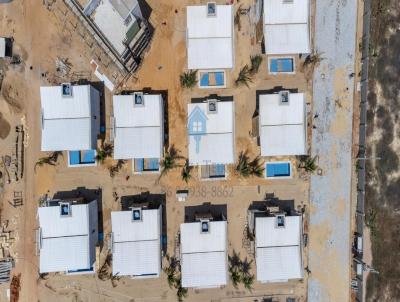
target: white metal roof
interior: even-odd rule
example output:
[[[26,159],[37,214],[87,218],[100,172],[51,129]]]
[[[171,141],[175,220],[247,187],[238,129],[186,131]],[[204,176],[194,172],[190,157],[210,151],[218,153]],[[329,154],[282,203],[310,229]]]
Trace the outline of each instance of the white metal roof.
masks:
[[[208,113],[207,106],[208,106],[207,102],[199,103],[194,103],[188,104],[188,130],[190,126],[191,119],[196,112],[200,110],[202,115],[204,113],[206,128],[206,132],[200,136],[198,143],[196,140],[195,135],[191,135],[189,130],[189,161],[191,165],[224,164],[230,164],[234,163],[234,103],[231,101],[219,101],[217,104],[217,113]]]
[[[4,37],[0,37],[0,58],[5,57],[6,47],[6,39]]]
[[[138,5],[137,0],[128,1],[124,0],[101,0],[97,6],[92,16],[95,23],[99,28],[108,40],[118,52],[121,56],[126,47],[123,43],[124,39],[126,38],[126,34],[132,24],[137,20],[131,15],[132,20],[129,22],[125,22],[130,12]]]
[[[144,106],[134,106],[134,95],[117,95],[113,96],[113,105],[115,124],[114,151],[114,159],[121,159],[146,158],[161,158],[163,147],[163,104],[161,95],[154,95],[144,94]]]
[[[187,223],[181,224],[180,230],[181,232],[181,256],[182,284],[183,287],[216,287],[227,284],[227,257],[226,253],[227,239],[227,225],[226,221],[211,221],[209,227],[209,233],[201,233],[201,226],[200,222]]]
[[[271,282],[286,281],[290,279],[298,279],[303,277],[303,271],[301,249],[302,223],[301,216],[285,216],[285,228],[280,228],[276,227],[276,217],[255,217],[256,254],[257,280],[263,282]]]
[[[113,274],[136,276],[152,275],[159,276],[161,269],[161,248],[160,244],[161,232],[161,208],[157,209],[142,209],[142,221],[132,221],[132,211],[117,211],[111,212],[111,217],[113,237]]]
[[[301,279],[303,276],[303,271],[301,255],[301,251],[299,246],[289,246],[285,247],[263,248],[258,248],[256,252],[257,280],[261,282],[285,282],[291,279]]]
[[[266,54],[287,54],[310,53],[309,15],[309,0],[294,0],[290,3],[286,3],[281,0],[264,0],[264,33]]]
[[[60,217],[60,206],[38,207],[38,213],[41,237],[40,248],[40,272],[61,272],[87,269],[91,269],[95,261],[95,245],[97,241],[97,201],[93,201],[88,204],[71,204],[71,217]]]
[[[307,153],[306,140],[306,107],[304,93],[289,93],[289,103],[281,104],[279,94],[267,94],[259,96],[259,118],[260,134],[261,156],[303,155]]]
[[[279,228],[275,227],[276,217],[256,217],[255,223],[256,231],[256,247],[269,247],[284,246],[299,245],[300,243],[301,220],[301,216],[285,216],[285,228]]]
[[[216,5],[216,16],[207,16],[207,5],[199,6],[187,6],[187,33],[188,69],[218,69],[233,68],[234,55],[233,50],[233,5]]]
[[[72,86],[72,97],[63,97],[61,91],[61,86],[40,87],[42,119],[42,138],[41,151],[82,150],[96,149],[97,135],[99,131],[100,119],[99,105],[100,99],[99,92],[89,85]]]

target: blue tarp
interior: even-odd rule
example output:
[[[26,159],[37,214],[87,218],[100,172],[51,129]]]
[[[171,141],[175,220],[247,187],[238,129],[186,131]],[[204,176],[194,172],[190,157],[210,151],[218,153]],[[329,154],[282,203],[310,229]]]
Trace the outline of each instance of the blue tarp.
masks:
[[[266,173],[267,177],[281,177],[290,176],[290,163],[267,163],[266,166]]]

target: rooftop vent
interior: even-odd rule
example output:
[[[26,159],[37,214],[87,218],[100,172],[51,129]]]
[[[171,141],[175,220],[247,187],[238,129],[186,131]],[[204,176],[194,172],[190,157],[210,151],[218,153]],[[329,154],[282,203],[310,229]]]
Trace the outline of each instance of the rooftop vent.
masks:
[[[207,16],[210,17],[216,16],[216,3],[214,2],[210,2],[208,3],[207,4]]]
[[[72,97],[72,87],[71,83],[64,83],[62,84],[61,85],[61,89],[62,97]]]
[[[142,209],[140,208],[133,208],[132,211],[132,221],[141,221],[142,219]]]
[[[276,215],[276,227],[279,228],[284,228],[285,226],[285,215]]]
[[[138,92],[134,93],[134,106],[144,106],[144,97],[142,92]]]
[[[60,216],[63,217],[70,217],[72,213],[71,212],[71,207],[70,203],[64,202],[60,203],[59,202],[60,212]]]
[[[289,91],[281,91],[280,93],[279,91],[280,103],[283,104],[289,104]]]
[[[217,113],[217,101],[215,100],[208,100],[208,113]]]
[[[209,233],[210,229],[209,220],[202,220],[200,221],[201,225],[201,232],[202,234]]]

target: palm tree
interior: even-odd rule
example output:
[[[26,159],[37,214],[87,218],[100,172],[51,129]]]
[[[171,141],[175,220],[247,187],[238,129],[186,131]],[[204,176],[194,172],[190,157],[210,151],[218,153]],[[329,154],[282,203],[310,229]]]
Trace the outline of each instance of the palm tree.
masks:
[[[121,159],[117,161],[116,165],[112,166],[109,168],[110,176],[113,177],[120,171],[122,167],[126,164],[127,160],[121,160]]]
[[[264,163],[261,158],[262,157],[258,156],[252,160],[249,164],[251,171],[251,173],[253,176],[262,177],[264,176],[264,172],[265,168],[264,167]]]
[[[239,153],[239,158],[238,163],[236,167],[236,172],[240,175],[244,177],[249,177],[251,174],[251,168],[249,164],[249,158],[246,150],[245,152],[241,151],[240,155]]]
[[[181,174],[183,180],[184,180],[187,184],[192,176],[191,173],[193,166],[192,168],[189,164],[189,160],[187,158],[184,166],[183,166]]]
[[[98,148],[96,154],[96,160],[102,163],[104,163],[104,161],[107,157],[111,157],[113,152],[113,145],[108,143],[104,143],[104,141],[101,146],[101,148]]]
[[[252,291],[253,287],[252,286],[254,282],[255,276],[250,274],[248,274],[243,276],[242,277],[242,281],[244,286],[247,290]]]
[[[306,158],[302,158],[298,167],[305,170],[307,172],[313,173],[317,170],[318,166],[316,162],[317,158],[317,156],[315,156],[312,158],[309,156],[304,157]]]
[[[252,82],[251,73],[249,68],[247,64],[243,67],[242,67],[236,80],[235,79],[235,84],[236,86],[245,85],[249,88],[249,82]]]
[[[160,178],[174,168],[176,168],[180,166],[177,162],[177,160],[184,158],[183,157],[179,155],[179,150],[178,150],[172,145],[168,151],[166,153],[164,157],[160,162],[161,170]]]
[[[254,55],[256,56],[251,56],[250,59],[251,62],[250,73],[252,75],[256,74],[259,70],[259,68],[263,60],[263,57],[260,55]]]
[[[308,55],[303,63],[303,67],[305,67],[309,66],[314,67],[323,60],[323,57],[321,57],[321,53],[315,52],[314,52],[309,55]]]
[[[180,277],[176,279],[176,283],[175,285],[177,289],[177,297],[179,302],[182,302],[183,300],[183,298],[187,297],[188,290],[187,289],[187,288],[182,287],[181,278],[182,277]]]
[[[241,277],[237,269],[235,269],[231,267],[230,266],[228,270],[230,274],[230,278],[234,287],[237,289],[239,284],[241,281]]]
[[[37,162],[35,164],[34,169],[35,173],[36,171],[37,166],[41,167],[45,165],[48,165],[55,166],[58,160],[58,157],[63,155],[62,151],[55,151],[51,153],[48,156],[39,158]]]
[[[197,83],[197,70],[188,70],[190,71],[183,72],[180,76],[180,83],[182,88],[193,88]]]

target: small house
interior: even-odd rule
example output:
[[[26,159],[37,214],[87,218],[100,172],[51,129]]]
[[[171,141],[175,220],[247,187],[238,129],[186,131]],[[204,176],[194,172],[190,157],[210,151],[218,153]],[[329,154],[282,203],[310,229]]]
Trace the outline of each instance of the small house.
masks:
[[[310,11],[309,0],[264,0],[264,29],[265,49],[266,55],[279,55],[302,54],[306,54],[310,53],[310,32],[309,17]]]
[[[153,172],[158,172],[160,160],[163,156],[164,140],[164,120],[163,99],[160,94],[147,94],[140,92],[136,92],[130,95],[117,95],[113,96],[113,126],[112,135],[114,143],[114,159],[132,159],[134,173]]]
[[[195,70],[199,70],[199,87],[204,88],[217,87],[221,88],[226,87],[226,77],[225,70],[231,70],[234,66],[234,33],[233,10],[233,5],[218,5],[214,2],[210,2],[205,5],[187,6],[187,29],[186,36],[188,64],[188,69]]]
[[[202,219],[198,221],[185,223],[180,225],[181,261],[182,287],[187,288],[206,288],[223,286],[227,284],[227,221],[213,221],[209,219]]]
[[[262,94],[259,95],[259,132],[261,151],[261,156],[294,156],[307,154],[307,133],[306,110],[306,105],[304,93],[292,93],[288,91],[282,91],[278,93]]]
[[[274,282],[286,282],[293,279],[303,279],[302,244],[302,216],[288,216],[282,213],[278,213],[270,216],[255,217],[255,252],[257,275],[257,280],[263,283]]]
[[[95,151],[97,147],[97,139],[100,132],[100,92],[90,85],[73,85],[66,83],[59,86],[40,87],[41,105],[41,127],[42,131],[41,144],[41,151],[69,151],[69,164],[74,165],[95,164]]]
[[[234,103],[231,97],[226,98],[210,97],[205,99],[193,100],[188,106],[188,120],[189,150],[189,164],[195,166],[200,166],[202,178],[226,178],[226,165],[234,164]]]
[[[111,212],[111,219],[112,229],[111,240],[113,260],[112,265],[113,275],[124,276],[130,276],[136,278],[154,278],[159,277],[161,270],[161,232],[162,208],[161,205],[157,208],[150,208],[137,206],[125,211],[115,211]]]
[[[96,253],[95,251],[98,240],[98,209],[96,200],[87,203],[82,200],[77,199],[75,200],[50,200],[38,208],[39,228],[37,234],[37,246],[39,254],[39,269],[40,273],[63,272],[71,274],[74,273],[92,273],[95,271]]]

